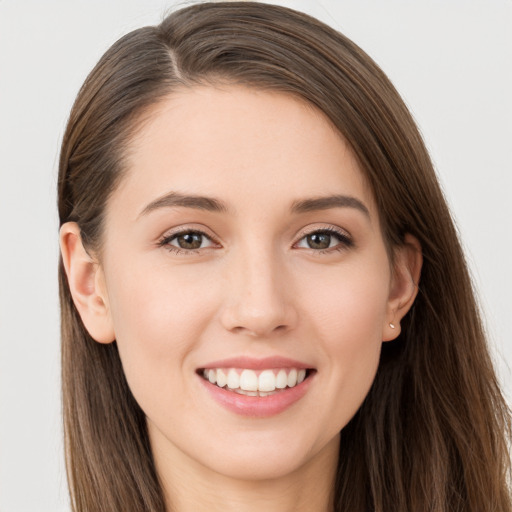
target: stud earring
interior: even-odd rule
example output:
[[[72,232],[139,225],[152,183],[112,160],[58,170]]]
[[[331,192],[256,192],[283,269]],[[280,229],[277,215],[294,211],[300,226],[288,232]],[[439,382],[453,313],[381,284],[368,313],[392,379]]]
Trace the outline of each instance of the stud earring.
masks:
[[[395,329],[395,325],[393,323],[389,323],[389,325],[391,329]]]

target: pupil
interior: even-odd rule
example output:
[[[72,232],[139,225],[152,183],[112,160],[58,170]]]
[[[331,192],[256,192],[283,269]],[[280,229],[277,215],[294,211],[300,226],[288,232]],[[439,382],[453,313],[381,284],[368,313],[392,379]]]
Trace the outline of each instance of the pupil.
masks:
[[[197,249],[201,247],[202,241],[202,235],[197,233],[189,233],[178,236],[178,243],[181,248],[188,249]]]
[[[308,244],[310,248],[319,249],[327,249],[330,245],[331,237],[329,234],[321,233],[317,233],[308,236],[307,238]]]

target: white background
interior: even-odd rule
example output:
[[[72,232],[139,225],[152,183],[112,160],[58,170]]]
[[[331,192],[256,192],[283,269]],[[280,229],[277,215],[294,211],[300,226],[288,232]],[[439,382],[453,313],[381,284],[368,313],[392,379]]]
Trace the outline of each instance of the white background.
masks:
[[[69,510],[63,462],[60,419],[58,302],[57,290],[57,221],[55,193],[59,145],[71,104],[84,78],[106,48],[127,31],[143,25],[157,23],[173,2],[161,0],[0,0],[0,512],[60,512]],[[512,398],[512,377],[507,366],[512,360],[512,126],[512,0],[374,0],[305,0],[281,2],[314,15],[348,35],[374,58],[390,76],[411,109],[426,140],[462,236],[486,318],[487,327],[507,397]]]

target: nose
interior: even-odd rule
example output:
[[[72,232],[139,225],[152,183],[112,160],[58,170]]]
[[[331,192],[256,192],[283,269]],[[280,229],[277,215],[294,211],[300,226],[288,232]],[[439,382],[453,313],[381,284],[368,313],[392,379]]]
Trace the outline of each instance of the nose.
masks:
[[[235,263],[231,262],[228,274],[225,301],[225,305],[221,314],[221,321],[225,329],[231,332],[258,338],[266,338],[285,333],[293,329],[297,324],[298,316],[290,277],[283,262],[272,256],[270,251],[247,251],[247,252],[238,256]]]

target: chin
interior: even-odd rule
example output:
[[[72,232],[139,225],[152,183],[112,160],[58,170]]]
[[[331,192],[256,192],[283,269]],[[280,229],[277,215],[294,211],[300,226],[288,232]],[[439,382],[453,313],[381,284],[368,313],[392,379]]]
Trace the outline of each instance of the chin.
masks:
[[[215,453],[213,457],[203,461],[203,465],[218,474],[231,479],[256,482],[282,479],[302,471],[312,470],[317,465],[324,466],[330,463],[336,464],[337,460],[339,441],[339,433],[331,439],[317,444],[298,439],[292,435],[279,439],[262,439],[262,436],[252,436],[252,441],[243,443],[233,443],[227,452]]]
[[[279,480],[295,473],[301,468],[305,461],[288,457],[282,458],[278,461],[276,457],[269,459],[268,457],[256,456],[240,457],[235,456],[227,457],[221,461],[217,461],[209,468],[221,476],[239,481],[256,482],[261,482],[267,480]]]

